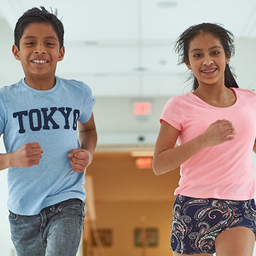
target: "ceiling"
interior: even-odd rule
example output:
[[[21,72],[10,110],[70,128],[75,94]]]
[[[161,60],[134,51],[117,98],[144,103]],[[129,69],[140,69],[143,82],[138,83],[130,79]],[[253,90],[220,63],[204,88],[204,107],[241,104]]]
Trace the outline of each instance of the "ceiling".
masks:
[[[75,0],[71,1],[65,0],[0,0],[1,5],[0,16],[6,20],[12,30],[17,20],[23,12],[32,7],[44,5],[48,10],[57,8],[59,17],[65,26],[65,39],[66,55],[64,61],[59,63],[57,74],[67,78],[73,78],[84,81],[92,87],[94,94],[99,97],[162,97],[168,95],[174,95],[182,93],[187,89],[184,83],[187,77],[185,65],[177,65],[178,58],[173,51],[174,42],[181,32],[191,25],[203,22],[214,22],[222,24],[228,29],[233,32],[236,38],[256,39],[256,0],[237,1],[231,0],[217,0],[213,2],[202,0],[178,0],[174,1],[148,0]]]
[[[237,1],[231,0],[217,0],[213,1],[197,0],[76,0],[71,1],[65,0],[0,0],[0,28],[1,32],[0,43],[0,86],[8,85],[17,81],[24,75],[20,63],[13,58],[10,47],[13,43],[13,29],[18,18],[29,8],[43,6],[49,10],[58,10],[58,17],[62,20],[65,30],[65,45],[66,49],[64,61],[58,62],[57,75],[64,78],[81,80],[90,86],[97,101],[94,107],[94,114],[99,138],[97,146],[98,151],[105,150],[120,151],[121,146],[126,152],[132,148],[141,149],[148,148],[152,151],[159,129],[159,117],[166,102],[170,97],[191,91],[191,84],[187,81],[189,74],[185,65],[177,65],[178,57],[173,51],[175,39],[187,28],[192,25],[204,22],[212,22],[221,24],[235,35],[236,54],[230,61],[235,70],[239,87],[256,91],[255,75],[256,43],[256,0]],[[136,102],[151,102],[151,114],[139,116],[134,114],[134,104]]]

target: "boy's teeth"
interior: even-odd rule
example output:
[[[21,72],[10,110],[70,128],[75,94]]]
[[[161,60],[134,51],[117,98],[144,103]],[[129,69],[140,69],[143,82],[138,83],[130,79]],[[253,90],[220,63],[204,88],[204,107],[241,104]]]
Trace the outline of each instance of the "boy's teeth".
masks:
[[[44,60],[33,60],[34,63],[46,63],[48,61]]]

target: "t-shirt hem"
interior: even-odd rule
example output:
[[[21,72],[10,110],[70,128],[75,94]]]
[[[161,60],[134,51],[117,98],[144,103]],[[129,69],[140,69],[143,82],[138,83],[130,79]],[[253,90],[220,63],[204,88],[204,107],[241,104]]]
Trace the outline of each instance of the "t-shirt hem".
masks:
[[[43,209],[50,206],[67,200],[72,199],[79,199],[82,201],[84,201],[86,197],[86,194],[79,194],[75,193],[77,194],[70,194],[66,196],[62,196],[64,195],[58,197],[54,197],[54,200],[45,200],[44,202],[39,209],[32,211],[24,211],[16,209],[12,209],[12,207],[8,207],[8,210],[16,214],[24,216],[31,216],[39,214]]]
[[[224,195],[220,195],[222,196],[215,194],[203,194],[205,195],[197,194],[189,194],[180,192],[178,193],[173,193],[176,195],[181,195],[194,198],[210,198],[214,199],[227,200],[242,201],[254,199],[254,194],[249,196],[238,196]]]
[[[174,122],[174,121],[164,117],[162,117],[159,119],[160,123],[163,121],[167,122],[168,124],[172,126],[176,129],[180,131],[181,131],[181,129],[179,125]]]

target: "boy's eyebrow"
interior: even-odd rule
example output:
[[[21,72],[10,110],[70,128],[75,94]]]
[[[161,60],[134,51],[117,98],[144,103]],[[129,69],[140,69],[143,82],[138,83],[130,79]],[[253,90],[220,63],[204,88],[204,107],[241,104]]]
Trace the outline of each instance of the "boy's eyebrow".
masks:
[[[193,48],[190,52],[198,51],[202,51],[202,49],[196,48],[194,50]],[[215,48],[217,48],[221,49],[221,47],[216,45],[217,46],[210,47],[209,50],[211,50]]]
[[[49,37],[45,37],[45,39],[53,39],[57,41],[58,41],[58,38],[53,36],[47,36]],[[23,38],[23,40],[28,39],[34,39],[37,37],[33,36],[27,36]]]

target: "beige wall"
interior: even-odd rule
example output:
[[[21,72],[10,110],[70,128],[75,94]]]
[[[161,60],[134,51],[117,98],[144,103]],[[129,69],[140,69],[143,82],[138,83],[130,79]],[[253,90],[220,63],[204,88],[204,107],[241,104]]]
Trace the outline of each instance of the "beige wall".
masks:
[[[111,247],[104,247],[105,256],[143,256],[141,255],[150,256],[171,256],[172,254],[169,246],[172,212],[172,202],[166,201],[156,202],[147,202],[96,202],[97,214],[97,228],[107,228],[112,230],[113,234],[113,243]],[[143,254],[141,247],[134,247],[134,229],[142,227],[144,226],[158,229],[158,247],[146,247],[146,254]],[[94,256],[99,256],[98,250],[93,248]],[[142,216],[146,218],[145,223],[140,220]]]
[[[163,256],[172,255],[170,248],[170,234],[172,214],[172,207],[174,198],[173,193],[179,178],[179,169],[167,174],[156,176],[151,169],[147,169],[141,170],[137,169],[135,164],[136,158],[131,157],[129,153],[96,153],[94,159],[93,163],[87,171],[87,175],[93,176],[94,195],[95,197],[96,221],[97,227],[101,229],[111,229],[113,233],[113,242],[112,246],[103,248],[106,256]],[[147,247],[144,255],[141,248],[135,247],[134,242],[134,229],[144,226],[150,228],[158,228],[158,247]],[[100,256],[98,250],[94,246],[92,256]],[[142,217],[145,217],[145,222],[142,222]],[[84,255],[90,256],[90,254],[84,252]]]

